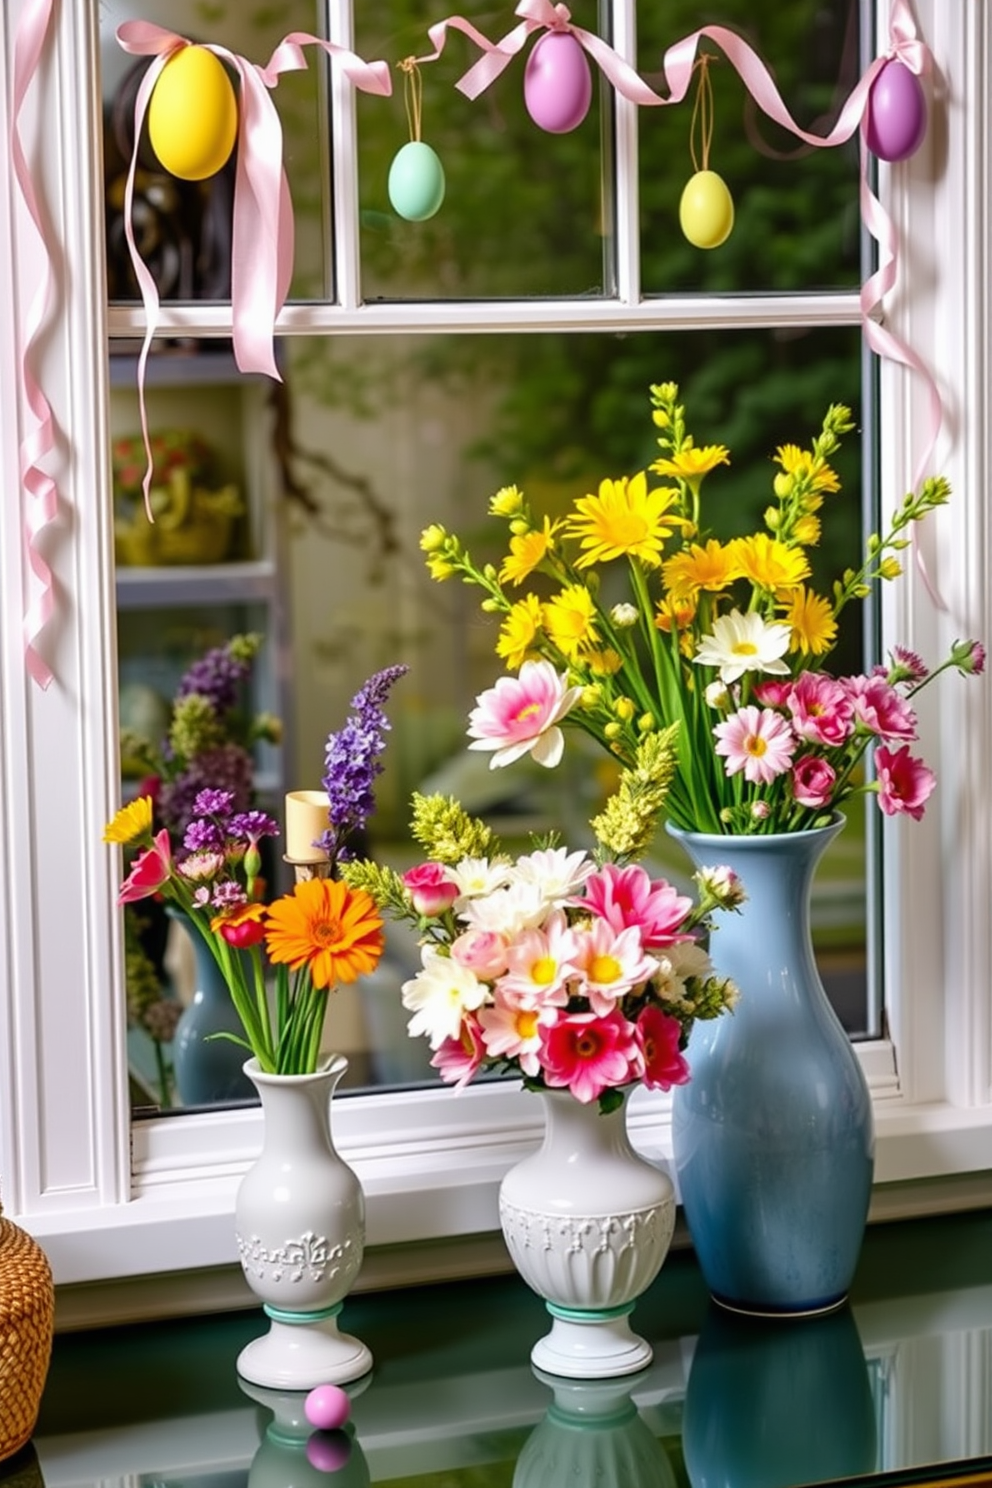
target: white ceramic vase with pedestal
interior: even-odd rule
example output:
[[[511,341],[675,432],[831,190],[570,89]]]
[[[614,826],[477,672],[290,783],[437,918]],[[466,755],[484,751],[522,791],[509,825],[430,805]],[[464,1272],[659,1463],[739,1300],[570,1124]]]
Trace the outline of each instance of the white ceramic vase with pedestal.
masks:
[[[246,1281],[259,1299],[270,1322],[269,1332],[245,1346],[237,1361],[238,1374],[252,1383],[276,1390],[308,1390],[324,1383],[342,1384],[360,1378],[372,1367],[372,1354],[363,1342],[338,1330],[337,1317],[362,1265],[365,1231],[364,1195],[357,1176],[335,1149],[331,1126],[332,1094],[347,1068],[347,1060],[338,1054],[312,1075],[264,1074],[252,1058],[244,1070],[259,1091],[264,1115],[263,1152],[243,1179],[236,1198],[235,1215],[238,1248]]]
[[[668,1176],[634,1151],[627,1136],[625,1104],[604,1116],[596,1103],[582,1104],[566,1091],[538,1091],[545,1110],[545,1135],[540,1149],[509,1171],[500,1189],[500,1221],[509,1252],[522,1278],[543,1300],[553,1320],[551,1331],[535,1345],[530,1356],[536,1368],[553,1375],[579,1379],[610,1378],[643,1370],[653,1357],[650,1344],[631,1330],[629,1318],[636,1301],[658,1274],[672,1241],[676,1208],[673,1185]]]

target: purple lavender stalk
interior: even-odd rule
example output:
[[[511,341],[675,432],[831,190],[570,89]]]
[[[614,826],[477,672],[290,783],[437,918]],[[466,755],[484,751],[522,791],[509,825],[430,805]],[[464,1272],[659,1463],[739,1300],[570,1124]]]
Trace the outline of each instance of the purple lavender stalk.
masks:
[[[385,746],[385,734],[391,727],[382,708],[394,683],[409,670],[406,665],[396,665],[374,674],[352,700],[350,717],[339,732],[329,734],[325,748],[325,771],[322,782],[329,799],[328,818],[330,825],[317,844],[328,852],[332,865],[344,856],[348,838],[364,828],[375,807],[373,787],[375,779],[384,769],[380,758]]]

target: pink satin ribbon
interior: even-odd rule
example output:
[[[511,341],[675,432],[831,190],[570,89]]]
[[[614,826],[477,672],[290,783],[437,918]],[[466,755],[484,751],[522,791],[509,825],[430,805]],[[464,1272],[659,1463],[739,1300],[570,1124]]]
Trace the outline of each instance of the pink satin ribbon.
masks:
[[[33,372],[32,353],[52,300],[51,252],[37,195],[20,138],[18,120],[28,90],[35,75],[48,34],[53,8],[52,0],[31,0],[22,11],[15,35],[12,118],[10,148],[15,180],[41,243],[41,278],[18,339],[18,358],[27,404],[34,426],[23,435],[19,450],[22,491],[22,537],[27,569],[34,592],[26,604],[23,619],[24,653],[27,670],[37,685],[46,690],[54,678],[51,669],[34,644],[55,610],[52,571],[38,550],[37,539],[58,514],[57,485],[39,464],[56,445],[53,412]]]
[[[274,350],[274,326],[288,293],[293,268],[294,226],[290,193],[282,159],[282,125],[270,94],[282,73],[307,68],[303,46],[316,45],[338,60],[348,81],[362,91],[389,97],[392,90],[391,72],[385,61],[368,63],[348,49],[304,32],[293,32],[282,39],[264,68],[213,43],[204,47],[235,70],[241,85],[232,232],[232,329],[235,360],[241,372],[259,372],[281,381]],[[135,104],[133,149],[125,189],[124,220],[126,240],[145,309],[146,327],[138,364],[139,410],[147,465],[143,485],[148,520],[153,520],[149,498],[153,470],[144,393],[145,370],[158,316],[159,298],[154,279],[140,257],[133,233],[132,206],[141,129],[154,85],[169,58],[192,42],[149,21],[124,22],[116,32],[119,44],[127,53],[154,58],[139,86]]]

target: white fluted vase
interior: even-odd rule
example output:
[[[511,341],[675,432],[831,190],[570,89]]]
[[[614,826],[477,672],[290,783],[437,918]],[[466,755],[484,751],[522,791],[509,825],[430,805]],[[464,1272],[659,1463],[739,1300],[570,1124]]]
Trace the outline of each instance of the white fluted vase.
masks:
[[[372,1367],[372,1354],[362,1341],[339,1331],[337,1318],[362,1265],[365,1231],[364,1197],[358,1177],[335,1149],[331,1126],[332,1094],[348,1066],[344,1056],[336,1056],[312,1075],[263,1074],[254,1058],[246,1062],[244,1071],[259,1091],[264,1115],[263,1152],[241,1182],[235,1205],[236,1236],[243,1272],[270,1321],[269,1332],[245,1346],[237,1360],[238,1373],[246,1380],[273,1390],[308,1390],[324,1383],[342,1384],[359,1378]]]
[[[653,1357],[650,1344],[631,1330],[629,1318],[636,1302],[658,1274],[670,1247],[675,1221],[675,1192],[668,1176],[634,1151],[627,1135],[625,1105],[604,1116],[596,1104],[582,1104],[565,1091],[537,1092],[545,1110],[545,1135],[539,1150],[512,1168],[500,1188],[500,1221],[507,1247],[520,1276],[544,1301],[553,1323],[550,1332],[536,1343],[530,1355],[534,1366],[550,1374],[575,1379],[607,1378],[631,1374],[645,1367]]]

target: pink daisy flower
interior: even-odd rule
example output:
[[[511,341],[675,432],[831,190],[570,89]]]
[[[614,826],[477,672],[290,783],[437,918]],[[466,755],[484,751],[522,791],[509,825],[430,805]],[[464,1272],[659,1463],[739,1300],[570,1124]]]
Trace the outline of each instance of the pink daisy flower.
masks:
[[[658,961],[644,953],[639,929],[635,925],[617,933],[606,920],[596,919],[588,929],[577,931],[578,949],[574,959],[575,965],[582,976],[581,993],[587,998],[594,1013],[604,1018],[612,1011],[618,999],[634,987],[650,979],[658,969]]]
[[[506,951],[507,970],[493,989],[507,1001],[519,1006],[564,1005],[568,1002],[567,981],[576,975],[580,941],[576,932],[569,927],[564,913],[555,910],[548,917],[544,927],[523,929],[509,944]]]
[[[906,745],[894,752],[882,745],[876,750],[875,761],[878,783],[879,805],[886,815],[907,814],[917,821],[923,817],[925,804],[936,784],[935,774],[923,761],[910,755]]]
[[[525,661],[517,676],[504,676],[476,698],[476,706],[470,713],[468,733],[472,740],[468,749],[493,751],[490,768],[508,765],[529,752],[536,762],[550,768],[558,764],[563,753],[564,739],[558,724],[579,700],[582,688],[567,686],[567,674],[558,674],[552,664],[546,661]]]
[[[726,759],[725,769],[728,776],[743,771],[747,781],[755,784],[770,783],[790,767],[796,741],[789,725],[780,715],[769,709],[748,705],[723,723],[716,725],[713,731],[718,741],[714,751]]]
[[[470,1081],[482,1063],[485,1053],[481,1029],[475,1017],[467,1013],[463,1019],[459,1036],[445,1039],[430,1059],[431,1066],[437,1069],[442,1080],[460,1090]]]
[[[491,1058],[508,1058],[517,1060],[524,1075],[533,1078],[540,1073],[541,1028],[552,1026],[560,1015],[553,1006],[524,1007],[502,1000],[497,991],[497,1000],[493,1005],[482,1009],[478,1015],[487,1056]]]
[[[650,1088],[670,1089],[672,1085],[687,1083],[690,1077],[689,1065],[679,1047],[681,1028],[677,1019],[665,1013],[658,1007],[649,1004],[642,1012],[636,1024],[636,1037],[643,1056],[644,1068],[644,1084]]]
[[[643,947],[648,950],[667,946],[691,937],[679,933],[679,928],[692,908],[692,899],[681,895],[665,880],[652,880],[642,865],[634,864],[621,868],[613,864],[606,864],[586,881],[583,897],[573,902],[610,924],[618,932],[632,926],[639,930]]]
[[[605,1089],[624,1085],[638,1076],[642,1059],[633,1027],[618,1010],[599,1018],[592,1012],[561,1017],[552,1025],[542,1026],[540,1062],[546,1084],[552,1088],[567,1087],[575,1098],[584,1103],[594,1102]]]

